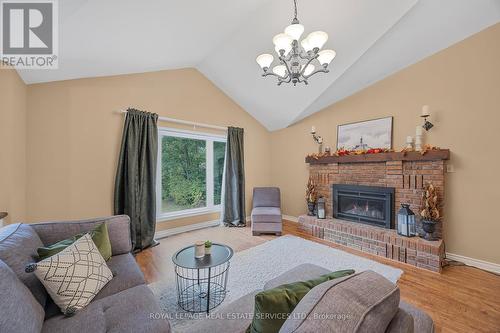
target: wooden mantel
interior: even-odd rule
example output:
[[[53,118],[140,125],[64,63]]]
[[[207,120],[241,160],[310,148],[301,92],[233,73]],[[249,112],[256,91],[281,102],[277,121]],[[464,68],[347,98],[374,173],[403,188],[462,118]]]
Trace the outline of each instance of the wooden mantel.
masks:
[[[344,163],[364,163],[375,162],[398,161],[427,161],[448,160],[450,157],[450,149],[440,149],[438,150],[429,150],[423,155],[419,152],[409,152],[405,153],[399,152],[393,152],[373,154],[352,155],[338,156],[327,156],[316,159],[312,157],[306,157],[305,162],[311,164],[321,164]]]

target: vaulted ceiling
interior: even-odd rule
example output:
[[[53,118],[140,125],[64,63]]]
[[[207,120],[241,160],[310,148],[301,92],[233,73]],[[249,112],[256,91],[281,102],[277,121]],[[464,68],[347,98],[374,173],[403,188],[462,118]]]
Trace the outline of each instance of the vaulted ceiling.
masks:
[[[243,108],[270,130],[283,128],[336,102],[391,74],[500,21],[500,0],[299,0],[299,19],[306,29],[305,34],[315,30],[323,30],[330,35],[325,47],[336,50],[337,56],[330,65],[332,72],[312,77],[308,86],[277,86],[274,79],[260,77],[261,71],[254,58],[259,54],[273,51],[272,37],[290,23],[293,13],[292,0],[213,0],[209,1],[189,0],[150,0],[146,1],[126,0],[59,0],[60,23],[59,69],[18,71],[26,83],[33,83],[190,67],[195,67]]]

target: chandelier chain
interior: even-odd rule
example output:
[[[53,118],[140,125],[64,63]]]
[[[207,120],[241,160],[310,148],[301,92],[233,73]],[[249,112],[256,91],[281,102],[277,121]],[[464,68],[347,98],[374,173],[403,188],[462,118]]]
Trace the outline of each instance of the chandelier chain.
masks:
[[[297,0],[294,0],[294,19],[297,19],[297,14],[298,16],[297,11]]]

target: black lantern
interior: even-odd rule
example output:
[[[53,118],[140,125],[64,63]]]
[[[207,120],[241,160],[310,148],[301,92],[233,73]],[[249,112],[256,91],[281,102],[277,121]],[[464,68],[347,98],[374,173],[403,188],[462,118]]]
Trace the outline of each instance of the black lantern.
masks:
[[[416,235],[416,221],[414,212],[409,208],[409,204],[402,203],[401,206],[402,206],[398,212],[397,217],[397,230],[398,234],[408,237],[412,237]]]
[[[320,197],[317,201],[317,217],[320,219],[325,219],[326,215],[325,206],[325,199],[322,197]]]

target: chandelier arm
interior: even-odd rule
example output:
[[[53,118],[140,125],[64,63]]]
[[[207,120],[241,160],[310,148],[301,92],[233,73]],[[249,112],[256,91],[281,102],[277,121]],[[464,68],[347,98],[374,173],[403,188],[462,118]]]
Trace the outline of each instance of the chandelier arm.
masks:
[[[300,72],[300,75],[304,76],[305,78],[306,76],[304,74],[305,71],[308,66],[313,60],[317,59],[319,55],[317,54],[316,53],[313,57],[309,58],[306,64],[305,64]]]
[[[308,81],[306,77],[302,75],[298,77],[298,83],[305,83],[303,84],[308,85]]]
[[[277,77],[278,81],[278,85],[281,85],[281,83],[289,83],[291,79],[287,72],[287,76],[283,77],[282,77],[279,75],[272,72],[266,72],[261,75],[264,77],[269,76],[273,76]]]
[[[266,72],[261,74],[263,75],[261,76],[265,77],[271,75],[271,76],[275,76],[279,78],[282,77],[278,75],[273,72]]]
[[[280,77],[278,79],[278,86],[279,86],[283,83],[290,83],[291,81],[291,76],[287,76],[287,79],[284,79]]]
[[[284,65],[286,66],[287,72],[288,75],[286,76],[290,76],[291,79],[292,70],[291,72],[288,62],[284,61]]]

